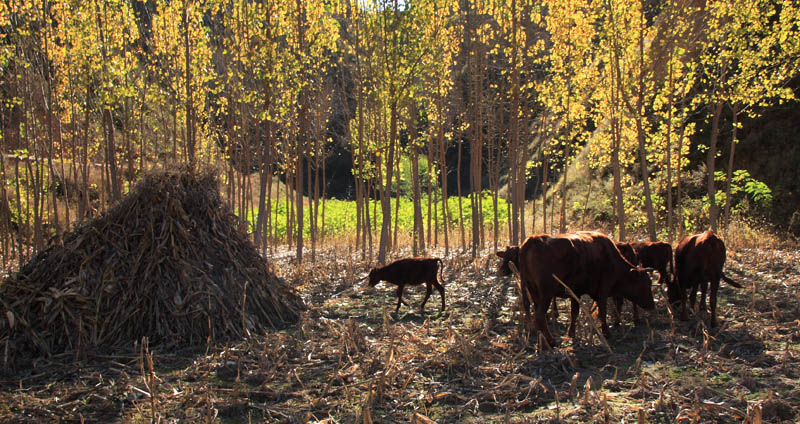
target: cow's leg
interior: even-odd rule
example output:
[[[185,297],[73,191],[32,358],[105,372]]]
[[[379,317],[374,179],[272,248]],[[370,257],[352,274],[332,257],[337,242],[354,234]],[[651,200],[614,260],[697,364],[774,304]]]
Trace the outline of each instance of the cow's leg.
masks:
[[[536,324],[531,320],[531,310],[530,306],[531,300],[528,294],[533,295],[530,291],[529,287],[525,281],[520,281],[520,285],[521,291],[520,295],[522,300],[523,312],[525,323],[529,331],[533,332],[536,328]]]
[[[534,317],[537,328],[545,339],[546,342],[551,348],[558,345],[550,332],[546,321],[547,319],[546,314],[547,310],[550,305],[552,298],[545,298],[538,302],[534,302],[535,315]]]
[[[616,326],[620,326],[621,324],[621,315],[624,302],[624,298],[620,296],[616,296],[612,299],[614,300],[615,310],[616,312],[614,325]],[[634,306],[634,311],[635,309],[635,304]]]
[[[530,310],[530,304],[531,300],[529,298],[528,294],[529,290],[528,290],[525,282],[522,282],[521,285],[522,291],[521,295],[523,306],[524,312],[529,314]]]
[[[637,326],[641,323],[638,312],[639,307],[634,303],[632,303],[633,311],[633,319],[634,325],[638,325]]]
[[[607,306],[608,300],[607,296],[602,296],[595,302],[598,304],[598,308],[599,318],[601,322],[601,326],[603,333],[606,338],[610,338],[610,331],[607,325],[606,316],[607,318]]]
[[[552,303],[551,314],[554,321],[558,320],[559,313],[558,308],[557,299],[555,296],[552,301]]]
[[[700,297],[699,308],[698,307],[699,312],[704,314],[707,311],[706,306],[706,293],[708,289],[708,281],[704,280],[699,284],[700,288],[700,293],[701,293]]]
[[[445,292],[444,288],[439,281],[434,281],[432,284],[439,292],[441,296],[441,306],[443,312],[445,309]]]
[[[425,283],[426,287],[426,293],[424,298],[420,306],[420,311],[422,312],[426,303],[432,292],[432,287],[431,283],[427,282]]]
[[[575,337],[577,319],[579,314],[580,308],[580,303],[574,299],[571,299],[570,324],[568,331],[568,334],[570,338],[574,339]]]
[[[687,304],[688,302],[686,290],[682,284],[678,285],[679,294],[680,298],[679,298],[681,309],[680,319],[684,321],[688,320],[688,309]]]
[[[395,312],[396,313],[398,312],[401,305],[401,304],[405,303],[402,299],[403,292],[404,286],[405,285],[401,284],[399,285],[398,286],[397,293],[398,301],[397,306]]]
[[[698,287],[699,285],[695,282],[693,282],[690,286],[689,302],[690,308],[694,309],[696,303],[696,299]]]
[[[709,300],[711,312],[711,319],[710,324],[712,328],[717,326],[717,322],[716,318],[717,294],[720,282],[719,281],[720,276],[715,276],[711,281],[711,285],[710,289]]]

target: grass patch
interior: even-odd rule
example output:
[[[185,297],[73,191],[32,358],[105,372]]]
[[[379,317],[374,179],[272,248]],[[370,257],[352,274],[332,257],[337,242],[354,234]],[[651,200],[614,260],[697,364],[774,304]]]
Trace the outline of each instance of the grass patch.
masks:
[[[335,237],[356,232],[356,201],[329,199],[325,201],[325,219],[322,223],[322,202],[319,207],[319,224],[322,237]],[[412,199],[401,196],[397,216],[398,231],[408,233],[413,230],[413,223],[414,213]],[[286,236],[288,217],[286,203],[281,199],[273,205],[272,214],[273,232],[280,240]],[[485,228],[493,228],[495,217],[495,212],[493,206],[492,195],[489,191],[485,191],[482,196],[482,223]],[[383,217],[380,201],[373,200],[369,202],[370,221],[373,234],[378,234]],[[459,225],[459,212],[458,197],[449,197],[447,202],[450,229]],[[462,214],[465,228],[471,228],[472,220],[472,209],[469,197],[462,197]],[[505,199],[498,198],[497,217],[498,224],[502,226],[508,219],[508,206]],[[311,206],[303,206],[304,233],[306,237],[310,236]],[[435,225],[434,218],[438,219],[439,229],[442,224],[442,204],[439,200],[436,205],[436,210],[431,204],[431,225]],[[423,224],[427,226],[428,218],[427,195],[421,199],[421,208]],[[254,231],[258,213],[257,209],[247,215],[250,231]],[[395,221],[395,201],[394,197],[391,201],[392,215],[392,226]]]

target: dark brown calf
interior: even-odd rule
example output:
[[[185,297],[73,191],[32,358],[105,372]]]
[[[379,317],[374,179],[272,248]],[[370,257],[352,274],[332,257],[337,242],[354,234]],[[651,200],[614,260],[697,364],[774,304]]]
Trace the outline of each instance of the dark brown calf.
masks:
[[[680,241],[675,251],[675,271],[674,280],[668,284],[667,293],[670,304],[681,304],[681,319],[688,319],[686,307],[686,290],[692,290],[689,300],[690,306],[694,307],[698,286],[701,290],[700,311],[706,311],[705,297],[709,281],[711,285],[709,296],[711,315],[711,328],[717,325],[716,315],[717,295],[720,279],[737,288],[743,287],[726,276],[722,270],[726,257],[726,249],[723,241],[711,231],[702,233],[687,237]]]
[[[624,257],[633,264],[648,268],[655,268],[659,273],[659,284],[669,281],[669,276],[672,269],[672,246],[668,243],[659,241],[653,242],[642,241],[644,242],[616,242],[617,246]],[[617,315],[615,324],[619,325],[619,316],[624,302],[621,297],[615,297],[615,303],[617,307]],[[633,317],[634,323],[638,325],[639,321],[637,308],[634,304],[633,309]]]
[[[398,301],[395,313],[399,310],[401,304],[406,304],[402,299],[403,291],[405,286],[414,286],[425,283],[427,288],[425,297],[420,306],[420,311],[423,311],[425,305],[432,292],[432,287],[436,287],[441,296],[442,310],[445,311],[445,291],[439,280],[440,263],[443,269],[443,263],[441,259],[432,257],[426,258],[415,257],[397,260],[385,266],[372,269],[369,274],[369,286],[376,286],[380,281],[385,281],[397,286],[397,293]]]
[[[633,249],[639,264],[643,267],[655,268],[660,273],[659,284],[663,284],[669,280],[669,276],[673,269],[673,255],[672,246],[668,243],[660,241],[650,242],[645,241],[641,242],[631,242],[630,245]]]
[[[558,236],[538,235],[529,237],[519,249],[518,262],[523,286],[527,288],[533,300],[535,310],[534,315],[536,326],[549,345],[555,346],[556,342],[549,330],[546,319],[546,311],[554,297],[569,297],[567,291],[552,275],[558,276],[578,297],[587,294],[597,303],[603,332],[606,336],[610,335],[606,320],[607,299],[612,296],[621,296],[648,310],[653,309],[655,305],[650,287],[651,283],[647,270],[635,266],[623,258],[613,241],[603,234],[596,232],[580,232]],[[571,319],[568,333],[570,337],[574,337],[579,307],[579,302],[571,298]]]

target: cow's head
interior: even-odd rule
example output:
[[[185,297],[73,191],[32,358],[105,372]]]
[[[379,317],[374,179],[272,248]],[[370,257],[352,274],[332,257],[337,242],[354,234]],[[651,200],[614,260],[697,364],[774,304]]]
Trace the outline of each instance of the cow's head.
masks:
[[[373,268],[370,272],[368,276],[369,286],[372,287],[376,286],[380,281],[381,279],[377,268]]]
[[[682,290],[678,281],[676,277],[672,279],[667,279],[667,297],[669,305],[673,305],[681,301],[682,297],[683,297],[681,292]]]
[[[502,261],[498,267],[498,274],[502,276],[509,276],[512,272],[509,263],[513,262],[516,267],[519,268],[519,246],[507,246],[505,250],[496,252],[496,254]]]
[[[636,251],[630,243],[622,242],[616,242],[616,246],[619,250],[622,256],[632,265],[637,265],[639,262]]]
[[[635,267],[626,271],[626,278],[624,278],[617,284],[622,284],[619,288],[624,297],[646,310],[651,310],[655,309],[655,302],[652,294],[650,272],[656,271],[651,268],[645,268]]]

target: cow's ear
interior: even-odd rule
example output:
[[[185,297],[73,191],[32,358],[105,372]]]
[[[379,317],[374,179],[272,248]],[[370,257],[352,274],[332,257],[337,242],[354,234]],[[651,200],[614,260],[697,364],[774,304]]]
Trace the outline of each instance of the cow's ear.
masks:
[[[500,258],[506,259],[505,258],[505,251],[498,251],[494,253]]]

